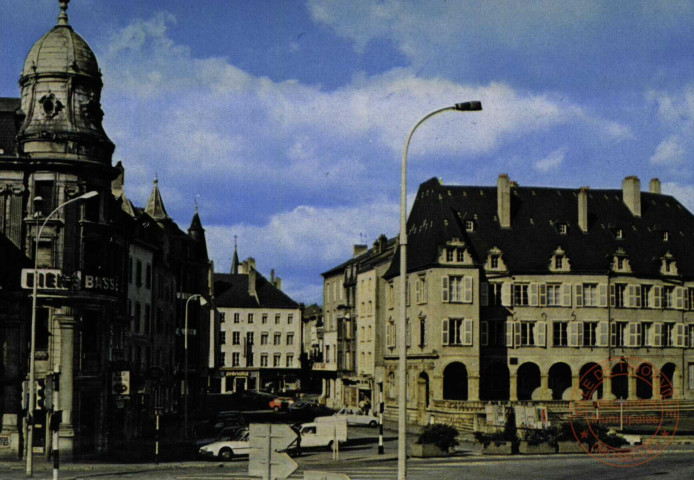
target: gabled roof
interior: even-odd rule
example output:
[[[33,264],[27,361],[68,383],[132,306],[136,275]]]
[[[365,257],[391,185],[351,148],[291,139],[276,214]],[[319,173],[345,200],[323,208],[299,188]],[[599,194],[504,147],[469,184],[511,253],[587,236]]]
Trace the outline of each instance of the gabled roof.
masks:
[[[511,187],[511,228],[501,228],[497,216],[497,187],[447,186],[432,178],[421,184],[408,220],[408,271],[420,270],[438,264],[439,247],[455,238],[462,240],[476,262],[483,264],[490,250],[495,247],[501,250],[504,263],[512,273],[547,273],[552,256],[558,247],[562,248],[570,262],[572,272],[603,273],[610,271],[615,254],[621,247],[627,256],[634,275],[659,276],[663,256],[668,252],[672,254],[681,275],[694,277],[694,216],[672,196],[641,192],[641,217],[635,217],[623,201],[621,189],[588,190],[588,230],[585,234],[578,226],[578,189],[519,187]],[[399,272],[399,252],[397,250],[385,277],[397,276]],[[474,220],[474,231],[465,231],[465,220]],[[566,224],[566,233],[560,233],[559,224]],[[663,231],[669,232],[669,241],[663,241]],[[622,239],[614,233],[622,230]]]
[[[248,286],[249,274],[230,274],[214,273],[214,286],[215,302],[218,307],[227,308],[272,308],[299,309],[299,304],[293,300],[256,271],[255,276],[257,297],[250,295]]]
[[[391,256],[397,240],[397,237],[385,240],[383,246],[378,248],[375,246],[364,252],[321,274],[324,277],[332,276],[341,272],[353,265],[357,265],[360,271],[365,271],[387,259]]]

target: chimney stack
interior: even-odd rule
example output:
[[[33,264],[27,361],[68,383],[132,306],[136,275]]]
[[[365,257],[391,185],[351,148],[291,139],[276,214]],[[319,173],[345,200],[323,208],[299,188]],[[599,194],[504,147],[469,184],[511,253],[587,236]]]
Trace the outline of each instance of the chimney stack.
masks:
[[[641,217],[641,203],[640,180],[635,176],[629,176],[624,179],[623,184],[623,201],[635,217]]]
[[[588,233],[588,193],[589,187],[585,186],[580,189],[578,195],[578,223],[579,227],[583,233]]]
[[[355,258],[360,255],[368,251],[368,246],[364,244],[354,244],[353,255]]]
[[[659,179],[658,178],[654,178],[650,180],[650,185],[649,187],[650,193],[657,194],[661,194],[661,183]]]
[[[497,214],[501,228],[510,228],[511,224],[511,198],[510,193],[511,183],[508,174],[500,174],[498,178],[497,187]]]
[[[250,296],[257,298],[256,285],[256,272],[249,262],[248,267],[248,292]]]

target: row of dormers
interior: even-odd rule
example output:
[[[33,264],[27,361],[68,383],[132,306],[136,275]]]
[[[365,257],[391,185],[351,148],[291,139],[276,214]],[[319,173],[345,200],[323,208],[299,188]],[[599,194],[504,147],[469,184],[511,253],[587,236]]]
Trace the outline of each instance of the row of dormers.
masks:
[[[438,263],[442,265],[457,265],[474,266],[474,261],[466,245],[462,240],[454,238],[439,248]],[[571,272],[571,261],[562,247],[558,246],[554,251],[547,264],[549,272],[558,273],[566,273]],[[498,272],[509,272],[503,258],[503,253],[498,247],[494,247],[488,252],[484,266],[484,270]],[[611,264],[611,270],[616,273],[632,273],[628,255],[621,246],[614,253]],[[667,276],[675,276],[679,275],[677,264],[674,257],[669,251],[661,259],[660,274]]]

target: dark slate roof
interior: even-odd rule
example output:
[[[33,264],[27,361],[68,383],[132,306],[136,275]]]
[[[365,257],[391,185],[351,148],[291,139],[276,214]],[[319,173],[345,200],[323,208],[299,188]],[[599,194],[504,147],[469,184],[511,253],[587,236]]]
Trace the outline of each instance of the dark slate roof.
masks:
[[[214,273],[214,286],[215,302],[218,307],[231,308],[278,308],[295,309],[299,308],[299,304],[293,300],[283,292],[277,288],[264,277],[256,271],[256,287],[257,299],[249,294],[248,289],[249,274],[230,274]]]
[[[421,184],[408,220],[408,271],[420,270],[438,264],[438,247],[455,237],[465,242],[476,262],[484,263],[490,249],[497,246],[502,252],[502,258],[511,273],[546,273],[553,253],[559,246],[565,251],[573,272],[590,273],[604,273],[610,271],[615,252],[621,248],[626,254],[635,276],[660,276],[661,258],[669,251],[674,257],[681,276],[694,277],[694,216],[672,196],[641,192],[641,218],[635,217],[622,200],[622,190],[588,190],[588,233],[582,232],[578,225],[578,189],[522,187],[511,187],[511,229],[500,228],[497,216],[497,187],[448,186],[440,184],[436,178]],[[395,253],[386,277],[396,276],[399,271],[399,252]],[[464,227],[464,220],[475,220],[475,231],[467,232]],[[557,225],[563,223],[569,228],[566,234],[560,234]],[[669,232],[669,241],[663,241],[663,231]],[[623,239],[615,235],[616,229],[622,229]]]
[[[18,130],[16,112],[20,107],[20,98],[10,98],[0,97],[0,149],[4,151],[3,155],[16,155],[16,137]]]
[[[360,272],[362,271],[366,271],[385,260],[387,260],[392,254],[393,249],[397,240],[397,237],[387,240],[383,249],[382,250],[378,250],[374,247],[364,252],[321,274],[324,277],[331,276],[344,270],[351,265],[357,265]]]

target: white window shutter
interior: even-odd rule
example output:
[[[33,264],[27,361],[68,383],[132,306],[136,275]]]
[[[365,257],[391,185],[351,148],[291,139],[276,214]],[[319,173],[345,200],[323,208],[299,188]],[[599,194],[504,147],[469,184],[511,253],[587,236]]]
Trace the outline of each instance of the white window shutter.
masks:
[[[480,305],[483,306],[488,306],[488,296],[489,284],[486,282],[481,282],[480,285]]]
[[[540,284],[539,285],[539,306],[546,306],[547,304],[547,285],[544,283]]]
[[[547,322],[538,322],[536,332],[537,333],[536,338],[536,345],[542,347],[547,347]]]
[[[614,284],[610,284],[609,295],[610,293],[610,307],[615,307],[616,305],[616,287]]]
[[[656,347],[661,347],[662,345],[662,338],[663,324],[658,322],[653,324],[653,332],[652,345]]]
[[[512,284],[507,282],[503,282],[501,287],[502,293],[502,305],[505,306],[512,306],[511,296],[511,292]]]
[[[449,345],[449,323],[448,319],[443,319],[442,324],[442,345]]]
[[[570,347],[578,347],[578,322],[570,322],[568,326],[568,343]]]
[[[449,301],[449,277],[445,275],[443,276],[442,277],[442,302],[446,303],[447,302]]]
[[[513,333],[514,329],[513,328],[515,322],[514,322],[509,319],[505,322],[506,344],[506,346],[510,348],[514,348],[514,337]]]
[[[653,299],[653,308],[659,309],[662,308],[662,287],[660,286],[655,286],[650,290],[652,291]]]
[[[684,309],[684,288],[679,286],[675,288],[675,308],[678,309]]]
[[[577,307],[582,307],[583,305],[583,285],[579,284],[575,286],[575,302]]]
[[[608,322],[604,321],[598,323],[598,335],[596,339],[597,341],[597,346],[605,347],[608,346]]]
[[[605,284],[599,284],[598,286],[599,300],[599,306],[603,307],[607,307],[607,285]]]
[[[567,307],[571,307],[572,305],[571,298],[572,300],[572,291],[571,284],[564,284],[562,285],[563,293],[563,306]]]
[[[626,306],[631,308],[635,307],[635,285],[628,285],[627,289],[628,293],[628,300],[626,304]]]
[[[480,322],[480,342],[481,346],[487,346],[488,344],[488,323],[487,321],[484,321]]]
[[[473,346],[473,319],[463,319],[463,345],[468,346]]]
[[[463,279],[464,288],[463,295],[463,303],[473,303],[473,276],[464,276]]]
[[[639,324],[635,322],[630,322],[628,325],[629,330],[628,334],[628,338],[625,346],[634,347],[638,346],[637,331]]]
[[[680,323],[675,325],[675,347],[679,347],[681,348],[686,346],[685,341],[685,324]]]
[[[521,345],[521,335],[520,326],[521,328],[520,322],[514,322],[513,326],[514,340],[514,345],[517,347]]]
[[[529,286],[529,305],[532,306],[537,306],[538,304],[538,284],[536,283],[531,283]]]

